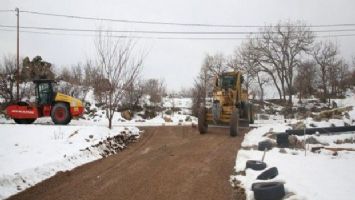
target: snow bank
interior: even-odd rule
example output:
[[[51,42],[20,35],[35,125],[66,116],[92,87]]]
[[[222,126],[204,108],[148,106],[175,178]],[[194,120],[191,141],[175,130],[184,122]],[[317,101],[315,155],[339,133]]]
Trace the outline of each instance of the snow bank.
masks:
[[[69,170],[83,164],[103,157],[104,147],[97,146],[98,143],[110,138],[120,135],[127,137],[139,137],[139,130],[134,127],[115,127],[111,130],[103,126],[87,126],[71,125],[65,126],[43,125],[28,125],[2,124],[0,127],[0,199],[10,196],[54,175],[59,171]],[[124,148],[125,144],[119,147]]]

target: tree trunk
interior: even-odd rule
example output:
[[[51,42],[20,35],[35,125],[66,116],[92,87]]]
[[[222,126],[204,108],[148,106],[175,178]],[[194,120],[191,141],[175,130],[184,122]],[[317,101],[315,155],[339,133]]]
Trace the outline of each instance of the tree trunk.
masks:
[[[272,78],[272,79],[277,90],[278,91],[280,100],[282,100],[282,93],[280,87],[278,86],[276,78],[274,77],[275,76],[269,73]]]
[[[111,129],[112,129],[112,118],[109,119],[109,124],[108,128]]]

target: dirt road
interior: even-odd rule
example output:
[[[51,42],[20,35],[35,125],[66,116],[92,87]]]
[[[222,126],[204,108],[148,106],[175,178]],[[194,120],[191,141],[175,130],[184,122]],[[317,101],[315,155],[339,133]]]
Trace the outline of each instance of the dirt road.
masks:
[[[211,128],[206,135],[199,135],[197,129],[189,127],[156,127],[152,128],[146,128],[139,142],[132,144],[125,150],[115,155],[79,167],[69,172],[61,173],[9,199],[48,199],[52,200],[87,199],[98,199],[103,200],[108,199],[141,200],[180,200],[189,199],[194,200],[205,199],[218,200],[233,199],[233,191],[228,181],[233,169],[236,153],[240,146],[243,134],[237,137],[233,138],[228,135],[228,129],[216,128]]]

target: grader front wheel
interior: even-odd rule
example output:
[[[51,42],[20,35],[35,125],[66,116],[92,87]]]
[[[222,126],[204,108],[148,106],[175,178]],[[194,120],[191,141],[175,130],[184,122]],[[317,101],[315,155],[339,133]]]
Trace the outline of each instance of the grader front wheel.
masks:
[[[234,137],[237,136],[238,132],[239,122],[239,114],[238,110],[235,110],[232,114],[230,122],[230,136]]]
[[[206,108],[200,108],[198,114],[198,127],[200,134],[205,134],[207,132],[208,126],[206,116],[207,118]]]

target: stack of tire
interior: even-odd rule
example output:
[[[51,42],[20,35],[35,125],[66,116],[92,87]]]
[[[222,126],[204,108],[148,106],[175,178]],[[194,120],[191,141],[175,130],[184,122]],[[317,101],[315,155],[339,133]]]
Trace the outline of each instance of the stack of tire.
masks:
[[[285,195],[284,183],[280,182],[257,182],[252,184],[252,191],[254,192],[254,196],[255,200],[281,200]],[[274,178],[278,175],[278,171],[276,167],[273,167],[266,169],[267,166],[265,162],[254,160],[248,160],[246,163],[246,168],[249,168],[256,171],[260,171],[265,170],[257,176],[257,180],[269,180]]]

